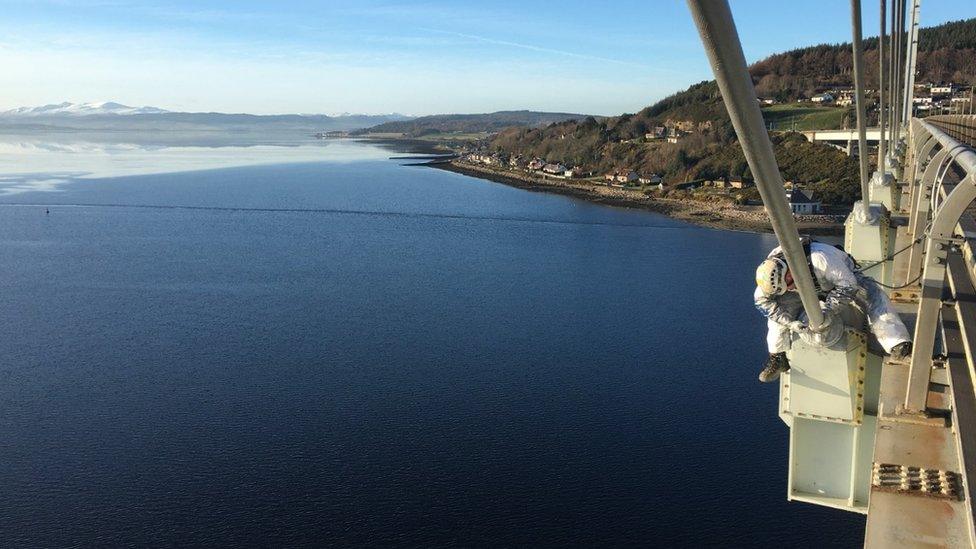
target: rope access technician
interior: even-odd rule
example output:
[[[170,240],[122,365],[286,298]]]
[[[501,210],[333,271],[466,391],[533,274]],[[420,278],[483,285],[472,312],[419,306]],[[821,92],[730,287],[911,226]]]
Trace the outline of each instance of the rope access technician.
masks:
[[[835,323],[841,322],[843,308],[855,306],[865,313],[870,330],[887,353],[904,358],[911,353],[912,342],[907,329],[885,293],[873,279],[860,273],[848,253],[831,245],[805,239],[803,244],[808,263],[824,313],[824,323],[814,333],[824,333]],[[813,331],[801,317],[803,306],[791,273],[780,248],[776,246],[758,267],[756,273],[757,288],[754,293],[755,305],[768,319],[767,342],[769,357],[759,376],[761,382],[772,382],[790,367],[785,351],[790,350],[793,335]]]

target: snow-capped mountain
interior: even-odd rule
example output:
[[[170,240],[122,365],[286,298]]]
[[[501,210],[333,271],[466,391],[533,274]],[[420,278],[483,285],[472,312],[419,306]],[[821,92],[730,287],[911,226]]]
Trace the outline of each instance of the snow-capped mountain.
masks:
[[[412,119],[402,115],[353,115],[340,116],[284,114],[278,115],[257,115],[241,113],[199,112],[176,112],[148,106],[133,107],[114,102],[86,103],[66,102],[35,107],[22,107],[0,112],[0,131],[11,129],[21,132],[28,131],[73,130],[96,131],[230,131],[275,130],[313,133],[325,131],[348,131],[370,127],[388,122]]]
[[[0,116],[11,117],[23,117],[57,115],[79,116],[112,114],[119,115],[146,114],[159,114],[169,112],[163,109],[148,106],[138,107],[133,107],[114,102],[82,103],[63,102],[58,104],[51,104],[35,107],[22,107],[0,112]]]

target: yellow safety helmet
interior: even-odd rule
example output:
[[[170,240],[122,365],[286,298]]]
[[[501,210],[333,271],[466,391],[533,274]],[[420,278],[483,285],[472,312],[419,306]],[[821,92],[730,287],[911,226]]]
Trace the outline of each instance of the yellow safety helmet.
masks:
[[[775,257],[764,260],[758,267],[756,271],[756,284],[766,296],[783,295],[787,290],[786,274],[788,269],[788,265],[784,259],[778,257]]]

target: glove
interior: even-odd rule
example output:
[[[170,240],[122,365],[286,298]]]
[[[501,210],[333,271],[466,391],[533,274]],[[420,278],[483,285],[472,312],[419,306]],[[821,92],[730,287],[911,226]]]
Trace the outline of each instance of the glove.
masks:
[[[791,321],[787,326],[791,332],[799,334],[810,330],[806,323],[799,321]]]
[[[817,329],[807,328],[812,332],[817,334],[821,334],[827,332],[833,324],[835,315],[833,312],[828,309],[823,311],[823,322]]]

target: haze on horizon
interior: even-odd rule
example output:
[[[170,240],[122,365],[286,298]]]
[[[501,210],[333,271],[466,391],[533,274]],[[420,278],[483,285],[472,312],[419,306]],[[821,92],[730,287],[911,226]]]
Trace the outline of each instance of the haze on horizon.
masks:
[[[500,0],[488,6],[459,5],[445,0],[397,2],[289,0],[272,4],[258,1],[153,2],[134,0],[0,0],[5,15],[0,22],[1,110],[54,103],[115,101],[134,106],[149,105],[175,111],[247,112],[257,114],[306,113],[401,113],[416,115],[525,109],[610,115],[633,112],[692,83],[712,78],[702,47],[684,2],[614,2],[609,8],[580,0],[565,1],[557,8],[544,2]],[[733,8],[747,58],[752,61],[792,48],[850,40],[849,3],[841,0],[775,6],[760,0],[735,0]],[[933,0],[922,4],[923,27],[976,16],[976,5],[969,0]],[[877,35],[878,2],[864,2],[865,35]]]

